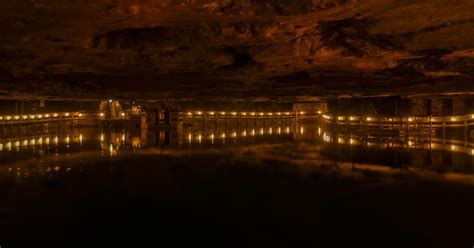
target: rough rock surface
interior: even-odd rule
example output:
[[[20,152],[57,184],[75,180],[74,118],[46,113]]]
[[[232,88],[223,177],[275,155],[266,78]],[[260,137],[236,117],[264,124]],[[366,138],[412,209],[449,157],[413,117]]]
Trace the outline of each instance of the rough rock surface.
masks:
[[[103,89],[118,95],[122,91],[135,90],[138,95],[153,92],[162,97],[193,97],[197,91],[203,96],[232,96],[236,97],[255,96],[308,95],[316,96],[331,93],[384,92],[395,86],[409,92],[415,87],[427,89],[431,86],[458,91],[472,90],[470,81],[474,76],[474,1],[470,0],[78,0],[11,0],[0,2],[0,87],[8,92],[13,89],[24,92],[35,91],[48,95],[85,93]]]

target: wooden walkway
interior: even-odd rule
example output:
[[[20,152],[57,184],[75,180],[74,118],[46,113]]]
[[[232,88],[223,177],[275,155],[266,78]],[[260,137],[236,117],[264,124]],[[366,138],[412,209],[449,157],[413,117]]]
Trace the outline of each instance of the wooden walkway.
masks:
[[[183,111],[185,112],[180,112],[180,116],[186,121],[209,119],[225,120],[230,119],[287,119],[306,118],[310,118],[320,116],[322,112],[316,113],[301,111],[286,111],[278,112],[274,111],[270,112],[248,111]]]
[[[354,126],[391,129],[398,130],[425,128],[467,128],[474,125],[474,114],[460,116],[418,117],[414,116],[410,117],[390,116],[377,117],[367,116],[337,116],[326,114],[323,117],[324,121],[331,124],[346,126]]]
[[[16,125],[37,124],[57,122],[62,122],[78,120],[82,117],[82,114],[78,112],[65,112],[63,113],[48,113],[40,114],[18,115],[10,115],[0,116],[0,126],[11,125]]]

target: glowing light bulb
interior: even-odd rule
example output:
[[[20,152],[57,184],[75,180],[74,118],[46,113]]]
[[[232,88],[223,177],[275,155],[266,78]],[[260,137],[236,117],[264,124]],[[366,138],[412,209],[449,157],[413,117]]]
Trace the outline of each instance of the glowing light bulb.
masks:
[[[371,117],[367,117],[367,121],[372,121],[373,119]]]
[[[20,118],[20,116],[15,116],[14,118],[15,120],[19,120]]]
[[[457,121],[456,117],[451,117],[450,121],[451,119],[451,122],[456,122]]]
[[[215,115],[215,112],[212,112],[212,111],[207,114],[211,115]]]

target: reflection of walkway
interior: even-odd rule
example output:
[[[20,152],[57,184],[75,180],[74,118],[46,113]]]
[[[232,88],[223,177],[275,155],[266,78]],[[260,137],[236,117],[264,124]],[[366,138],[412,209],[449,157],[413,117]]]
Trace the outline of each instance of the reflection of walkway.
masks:
[[[333,135],[323,131],[322,136],[322,141],[329,143],[333,143],[353,145],[364,146],[374,146],[383,149],[398,148],[432,150],[442,150],[452,152],[462,152],[474,156],[474,143],[452,139],[430,138],[421,138],[413,137],[407,138],[376,136],[363,136],[340,134]]]

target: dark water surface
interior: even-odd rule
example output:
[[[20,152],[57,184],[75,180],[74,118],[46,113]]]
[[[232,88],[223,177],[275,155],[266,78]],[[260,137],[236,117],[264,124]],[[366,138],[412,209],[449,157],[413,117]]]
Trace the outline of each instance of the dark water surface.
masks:
[[[173,247],[177,246],[246,247],[368,246],[379,247],[472,247],[474,243],[474,207],[473,152],[470,140],[461,138],[408,138],[359,135],[343,131],[336,132],[314,121],[302,123],[286,122],[252,126],[219,128],[192,126],[171,129],[141,131],[134,128],[115,130],[83,128],[54,129],[47,133],[5,137],[0,142],[0,243],[2,247],[38,246],[61,247],[130,247],[155,246]]]

